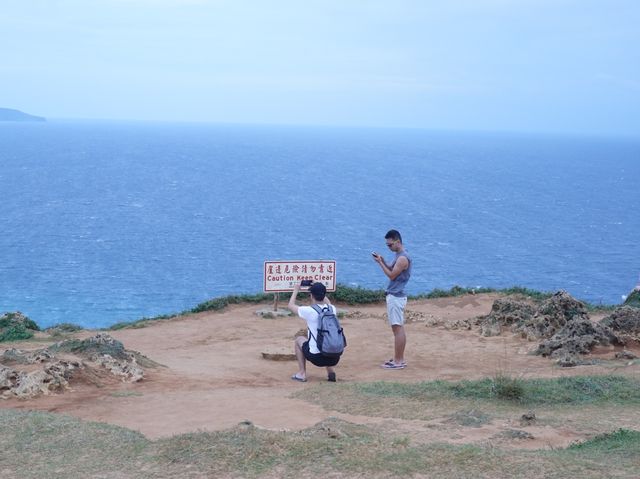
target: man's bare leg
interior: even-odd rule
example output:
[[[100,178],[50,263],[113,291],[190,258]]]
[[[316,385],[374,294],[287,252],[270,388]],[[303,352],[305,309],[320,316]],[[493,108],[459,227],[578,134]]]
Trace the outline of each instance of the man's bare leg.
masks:
[[[306,337],[298,336],[295,340],[295,353],[299,368],[298,372],[294,375],[303,380],[306,380],[306,360],[303,353],[302,349],[302,345],[306,342]]]
[[[394,363],[399,365],[404,363],[404,354],[406,343],[406,336],[405,331],[403,325],[392,325],[392,331],[394,335]]]

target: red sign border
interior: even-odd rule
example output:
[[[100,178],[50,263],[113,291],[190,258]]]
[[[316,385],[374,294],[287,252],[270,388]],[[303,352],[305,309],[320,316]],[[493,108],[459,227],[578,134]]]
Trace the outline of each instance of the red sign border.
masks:
[[[327,287],[327,292],[335,292],[336,288],[337,280],[336,260],[265,260],[263,264],[263,293],[269,293],[290,292],[293,290],[289,289],[267,290],[266,287],[266,271],[267,263],[272,264],[281,263],[331,263],[333,266],[333,283],[332,287]]]

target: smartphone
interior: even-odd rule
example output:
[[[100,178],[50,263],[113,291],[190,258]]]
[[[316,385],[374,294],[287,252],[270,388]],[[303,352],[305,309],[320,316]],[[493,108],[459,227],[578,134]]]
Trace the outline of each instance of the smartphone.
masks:
[[[302,286],[311,286],[313,281],[311,280],[302,280],[300,284]]]
[[[372,256],[376,257],[379,255],[375,252],[371,252]]]

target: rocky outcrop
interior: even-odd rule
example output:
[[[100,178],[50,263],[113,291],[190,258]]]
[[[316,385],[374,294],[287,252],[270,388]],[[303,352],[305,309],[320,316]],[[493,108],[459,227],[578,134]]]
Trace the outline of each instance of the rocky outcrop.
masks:
[[[560,291],[541,303],[532,318],[525,321],[516,328],[527,339],[534,340],[551,337],[559,331],[566,325],[577,320],[585,320],[589,321],[588,313],[584,304],[570,296],[566,291]]]
[[[47,349],[32,351],[25,351],[13,348],[5,350],[0,357],[0,363],[7,365],[10,364],[33,364],[47,362],[52,360],[53,356]]]
[[[573,319],[569,321],[549,339],[545,340],[540,344],[535,352],[537,354],[554,358],[561,358],[568,355],[573,356],[580,354],[588,354],[597,345],[607,346],[611,344],[618,344],[619,340],[613,331],[609,328],[593,322],[587,318],[577,316]]]
[[[479,318],[480,332],[485,336],[499,335],[505,327],[529,340],[543,340],[533,354],[553,357],[560,366],[573,366],[586,363],[578,355],[588,354],[596,346],[604,346],[623,343],[616,329],[608,324],[624,324],[628,327],[634,323],[627,312],[611,318],[608,322],[595,323],[590,320],[585,304],[571,297],[566,291],[559,291],[538,305],[526,301],[509,298],[501,298],[495,301],[489,315]]]
[[[84,367],[81,363],[73,361],[65,361],[61,360],[50,364],[40,370],[30,372],[18,371],[4,366],[0,366],[0,397],[11,397],[26,398],[35,397],[43,394],[47,395],[56,392],[61,392],[69,387],[69,381],[73,375],[73,371]]]
[[[611,314],[600,321],[601,325],[610,328],[617,333],[623,342],[636,341],[640,342],[640,308],[636,308],[628,306],[622,306],[615,309]]]
[[[508,297],[498,299],[493,303],[491,312],[486,316],[479,318],[480,331],[483,336],[495,336],[500,335],[503,329],[508,327],[513,330],[517,329],[518,325],[530,320],[535,313],[535,307],[528,302],[515,299]]]
[[[575,318],[588,318],[587,310],[583,303],[574,299],[566,291],[559,291],[538,305],[526,300],[519,300],[508,297],[496,299],[489,315],[477,318],[480,327],[480,331],[483,336],[495,336],[500,334],[503,330],[508,328],[511,332],[517,333],[530,340],[536,340],[550,337]]]
[[[127,360],[113,358],[113,357],[107,354],[93,356],[92,359],[96,364],[106,369],[114,375],[120,377],[123,381],[130,382],[138,382],[144,378],[144,371],[137,363],[136,359],[132,354]]]
[[[137,353],[126,350],[121,342],[104,333],[99,333],[94,336],[83,340],[73,339],[60,342],[42,350],[26,351],[13,348],[4,351],[0,358],[0,397],[9,397],[28,398],[55,393],[59,393],[69,389],[77,373],[85,369],[102,370],[127,382],[136,382],[144,379],[144,371],[136,359]],[[38,365],[42,367],[33,371],[33,365]],[[24,366],[32,366],[25,370]]]

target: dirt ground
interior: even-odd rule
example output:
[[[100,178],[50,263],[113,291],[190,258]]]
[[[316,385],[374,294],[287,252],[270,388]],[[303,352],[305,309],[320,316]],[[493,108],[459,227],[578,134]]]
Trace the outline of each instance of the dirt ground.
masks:
[[[248,419],[259,427],[277,430],[297,430],[311,426],[330,416],[362,424],[392,424],[394,430],[412,434],[419,430],[423,440],[463,443],[491,437],[513,424],[496,422],[477,428],[442,429],[423,422],[342,414],[290,397],[294,392],[326,380],[324,369],[308,366],[308,383],[293,382],[290,377],[296,370],[296,361],[276,361],[264,359],[261,352],[279,350],[292,352],[294,334],[305,325],[298,317],[263,318],[255,312],[271,305],[234,305],[221,312],[210,312],[157,321],[145,328],[109,332],[129,349],[138,351],[165,367],[148,369],[143,382],[128,384],[113,380],[98,387],[94,384],[78,384],[64,394],[45,396],[30,400],[11,399],[0,402],[0,407],[44,410],[122,426],[139,431],[151,439],[200,430],[223,430]],[[488,294],[429,300],[410,301],[407,307],[407,369],[386,371],[379,366],[392,355],[392,335],[384,317],[385,305],[361,306],[336,305],[348,314],[342,320],[349,344],[337,369],[338,382],[455,380],[491,377],[502,372],[525,378],[612,373],[611,369],[599,365],[562,368],[554,365],[552,360],[527,354],[538,345],[506,333],[497,337],[482,338],[477,331],[451,330],[444,326],[455,321],[488,313],[497,295]],[[529,430],[537,438],[525,447],[563,447],[581,436],[569,429],[540,426]],[[10,345],[23,349],[44,347],[42,342],[22,343]],[[595,353],[604,357],[613,357],[613,348]],[[631,366],[628,373],[637,376],[639,366]],[[89,337],[93,332],[83,331],[75,337]]]

